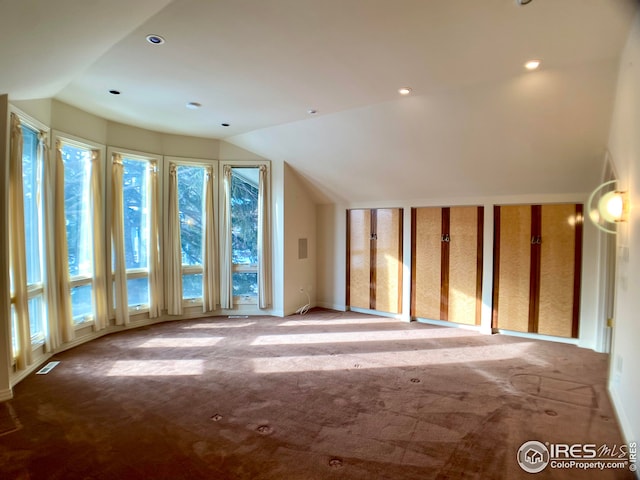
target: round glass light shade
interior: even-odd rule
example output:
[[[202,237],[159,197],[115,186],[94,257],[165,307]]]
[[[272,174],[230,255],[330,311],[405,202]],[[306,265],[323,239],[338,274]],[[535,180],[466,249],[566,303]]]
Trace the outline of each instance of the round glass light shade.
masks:
[[[621,192],[616,191],[612,191],[603,195],[598,202],[598,212],[603,219],[609,222],[617,222],[622,220],[624,209],[624,201]]]

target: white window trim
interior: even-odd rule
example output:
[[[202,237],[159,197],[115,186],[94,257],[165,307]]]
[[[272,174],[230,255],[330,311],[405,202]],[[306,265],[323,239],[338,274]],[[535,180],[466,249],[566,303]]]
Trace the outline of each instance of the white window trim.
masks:
[[[106,179],[106,175],[104,175],[107,163],[106,158],[106,151],[107,149],[105,145],[96,143],[83,138],[53,129],[51,136],[51,141],[52,151],[58,140],[64,144],[83,149],[100,152],[100,168],[102,176],[102,201],[103,211],[97,214],[101,215],[103,232],[107,235],[106,222]],[[79,275],[69,277],[69,289],[86,285],[93,285],[94,281],[93,276]],[[94,314],[89,315],[85,315],[80,322],[74,316],[73,321],[75,330],[83,329],[94,321]]]
[[[38,283],[27,285],[27,301],[41,295],[43,299],[43,305],[44,309],[42,323],[43,334],[31,335],[32,351],[43,345],[48,331],[47,318],[47,299],[44,290],[45,278],[47,274],[46,265],[47,261],[45,244],[50,240],[45,227],[45,208],[44,199],[41,199],[41,205],[42,211],[40,212],[42,225],[42,238],[39,246],[42,263],[41,267],[42,281]],[[49,146],[52,139],[51,128],[13,105],[9,104],[9,115],[12,113],[16,114],[20,120],[21,124],[39,132],[45,133],[49,142]],[[11,294],[10,306],[15,303],[15,298]],[[13,328],[12,321],[10,331],[12,332]],[[45,167],[43,164],[43,177]],[[15,364],[15,358],[14,356],[12,360]],[[47,180],[43,178],[43,184]]]
[[[227,164],[233,168],[258,168],[263,165],[266,166],[269,180],[271,177],[271,170],[270,161],[266,160],[262,161],[256,160],[247,161],[237,160],[227,160],[223,161],[220,161],[219,167],[221,172]],[[233,295],[233,301],[234,305],[257,305],[258,301],[258,296],[257,295]],[[253,273],[257,273],[258,269],[257,263],[249,265],[245,264],[232,264],[232,272]],[[218,182],[218,192],[222,191],[224,179],[219,175]],[[222,202],[219,202],[218,219],[222,214]]]
[[[164,168],[162,155],[110,146],[108,146],[105,159],[106,179],[106,210],[105,219],[110,219],[112,214],[112,191],[111,186],[112,170],[111,168],[114,154],[118,154],[125,158],[155,163],[159,177],[162,178]],[[112,280],[107,286],[107,301],[110,318],[115,318],[115,300],[113,290],[113,286],[115,279],[112,271],[113,259],[113,255],[111,237],[111,226],[108,221],[105,230],[107,237],[105,245],[108,247],[106,249],[107,275]],[[146,269],[128,269],[126,273],[127,280],[138,278],[150,277],[150,267]],[[149,313],[150,309],[150,304],[143,304],[129,305],[128,309],[131,314],[135,315]],[[158,193],[161,204],[164,203],[163,182],[159,181],[158,185],[159,191]],[[161,231],[163,230],[163,212],[160,208],[158,211],[158,224]],[[163,250],[164,235],[160,235],[160,244],[159,246],[161,253]],[[163,285],[164,281],[162,278],[161,282]]]

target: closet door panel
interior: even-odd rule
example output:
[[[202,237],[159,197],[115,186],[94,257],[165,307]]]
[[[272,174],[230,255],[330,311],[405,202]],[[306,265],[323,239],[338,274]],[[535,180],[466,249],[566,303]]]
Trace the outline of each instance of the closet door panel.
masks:
[[[375,304],[374,308],[380,311],[392,313],[400,313],[402,284],[401,285],[402,261],[401,255],[402,247],[401,235],[402,227],[402,209],[378,209],[375,212],[376,220],[375,261]]]
[[[574,255],[576,247],[575,243],[576,205],[543,205],[541,213],[541,246],[539,311],[537,332],[542,334],[565,337],[572,337],[573,316],[574,274],[575,270]]]
[[[370,291],[371,251],[371,215],[369,210],[361,210],[349,210],[349,267],[349,302],[350,306],[359,308],[370,309]]]
[[[440,319],[441,293],[441,237],[442,209],[431,207],[415,208],[415,237],[414,268],[414,291],[415,304],[413,316],[429,319]]]
[[[523,332],[529,332],[530,269],[531,255],[531,207],[526,205],[500,206],[499,268],[498,324],[498,328]]]
[[[450,212],[450,221],[449,286],[448,320],[459,323],[476,325],[477,281],[478,229],[478,207],[451,207]]]

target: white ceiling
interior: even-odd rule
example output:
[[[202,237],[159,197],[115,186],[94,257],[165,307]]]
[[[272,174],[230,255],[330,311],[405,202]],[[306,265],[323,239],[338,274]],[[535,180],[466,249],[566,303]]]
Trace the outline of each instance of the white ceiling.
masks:
[[[173,0],[55,0],[0,0],[0,93],[9,93],[11,100],[52,97],[108,119],[164,132],[223,139],[272,160],[285,160],[308,180],[321,199],[355,202],[498,194],[585,192],[597,181],[607,140],[620,54],[637,6],[636,0],[533,0],[528,6],[518,6],[514,0]],[[543,61],[540,71],[525,72],[522,64],[533,57]],[[155,47],[144,40],[151,33],[163,36],[167,43]],[[398,87],[412,86],[412,95],[400,98]],[[199,111],[184,108],[190,100],[204,105]],[[118,97],[107,93],[111,88],[123,92]],[[311,108],[319,110],[314,117],[306,112]]]

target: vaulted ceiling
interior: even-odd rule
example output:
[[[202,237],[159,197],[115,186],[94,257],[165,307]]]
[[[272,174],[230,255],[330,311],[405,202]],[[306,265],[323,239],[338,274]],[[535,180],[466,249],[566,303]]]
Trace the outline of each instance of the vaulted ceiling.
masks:
[[[11,100],[54,98],[104,118],[163,132],[222,139],[269,159],[286,161],[309,181],[319,200],[356,202],[509,194],[586,192],[597,182],[606,146],[620,55],[638,4],[635,0],[534,0],[522,7],[514,0],[73,0],[0,0],[0,93],[8,93]],[[543,62],[537,71],[527,72],[522,65],[533,57]],[[164,37],[166,43],[154,46],[145,39],[150,33]],[[399,87],[412,87],[411,95],[400,96]],[[185,107],[191,101],[203,105],[194,111]]]

